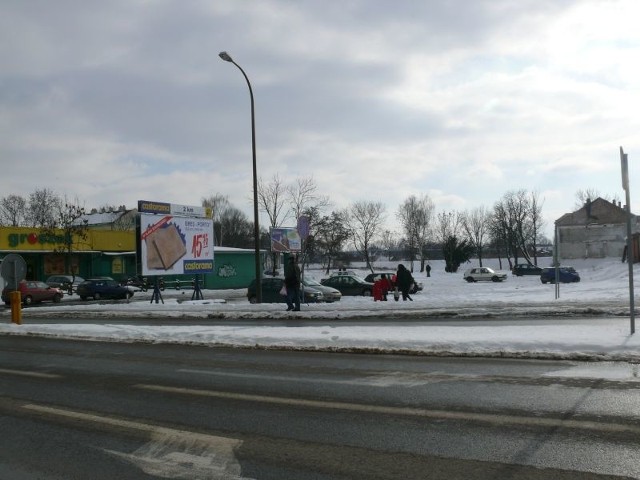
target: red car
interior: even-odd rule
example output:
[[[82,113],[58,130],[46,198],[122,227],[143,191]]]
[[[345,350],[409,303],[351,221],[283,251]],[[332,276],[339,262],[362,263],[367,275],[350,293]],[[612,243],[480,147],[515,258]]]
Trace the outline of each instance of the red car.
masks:
[[[58,304],[62,299],[64,295],[61,289],[55,287],[51,287],[45,283],[40,281],[24,280],[18,284],[18,289],[21,293],[21,298],[24,305],[45,301],[51,301]],[[12,291],[9,287],[5,287],[2,292],[2,300],[7,305],[11,304],[10,303],[9,293]]]

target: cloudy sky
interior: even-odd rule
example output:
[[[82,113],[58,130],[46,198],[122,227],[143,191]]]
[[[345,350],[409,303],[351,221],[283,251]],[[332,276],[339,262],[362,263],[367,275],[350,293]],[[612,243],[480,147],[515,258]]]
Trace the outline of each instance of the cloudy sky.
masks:
[[[438,210],[464,210],[483,205],[490,208],[506,191],[523,188],[539,192],[547,224],[574,208],[576,190],[591,188],[622,199],[619,146],[629,153],[633,210],[640,212],[640,186],[636,182],[640,157],[640,28],[640,3],[635,0],[378,0],[165,1],[161,0],[0,0],[0,195],[32,193],[38,187],[79,198],[88,208],[111,204],[135,207],[139,198],[198,206],[203,198],[220,192],[252,218],[250,93],[239,69],[217,57],[226,50],[250,77],[255,97],[258,176],[267,181],[277,174],[285,182],[312,175],[321,193],[330,197],[336,210],[359,200],[385,202],[390,228],[395,228],[396,209],[408,195],[429,194]]]

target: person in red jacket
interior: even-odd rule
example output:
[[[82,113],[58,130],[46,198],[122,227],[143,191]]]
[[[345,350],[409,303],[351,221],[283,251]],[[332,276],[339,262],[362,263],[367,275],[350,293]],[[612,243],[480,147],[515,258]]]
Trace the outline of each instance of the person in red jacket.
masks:
[[[387,301],[387,296],[388,292],[392,289],[391,281],[387,278],[385,274],[381,274],[381,278],[374,282],[373,293],[374,297],[374,301]]]

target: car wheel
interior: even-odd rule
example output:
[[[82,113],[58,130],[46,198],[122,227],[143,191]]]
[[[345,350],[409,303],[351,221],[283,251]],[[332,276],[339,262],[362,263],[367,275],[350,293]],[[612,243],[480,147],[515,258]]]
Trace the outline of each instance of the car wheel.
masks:
[[[474,277],[468,277],[465,279],[468,283],[472,283],[476,281],[472,278]]]
[[[372,293],[371,290],[367,289],[366,288],[363,292],[363,296],[368,297],[370,297]]]
[[[100,293],[96,292],[95,294],[94,292],[93,299],[96,300],[100,300],[101,296]]]
[[[249,302],[252,304],[256,304],[257,302],[257,298],[255,296],[251,296],[250,298],[249,296]]]
[[[61,295],[57,294],[53,297],[53,302],[56,303],[60,303],[62,298]]]
[[[499,282],[500,280],[500,278],[496,276],[493,276],[492,279],[493,282]]]
[[[80,298],[81,300],[85,301],[87,300],[87,296],[85,296],[81,295]]]
[[[128,300],[133,296],[133,292],[130,292],[130,291],[125,294],[127,295],[125,295],[127,300]]]
[[[23,302],[26,305],[31,305],[33,302],[33,300],[31,296],[28,295],[24,297]]]

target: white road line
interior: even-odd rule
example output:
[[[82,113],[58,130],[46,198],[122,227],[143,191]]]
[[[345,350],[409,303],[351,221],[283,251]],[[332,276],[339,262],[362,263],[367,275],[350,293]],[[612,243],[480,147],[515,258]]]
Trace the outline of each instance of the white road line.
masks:
[[[224,399],[256,402],[299,407],[354,411],[360,412],[429,418],[439,420],[466,421],[477,421],[494,424],[515,425],[555,428],[566,428],[577,429],[607,433],[628,433],[640,435],[640,426],[556,418],[529,417],[488,413],[475,413],[416,408],[361,404],[342,402],[331,402],[314,400],[267,396],[229,392],[173,387],[145,384],[136,384],[135,388],[168,393]]]
[[[7,369],[0,369],[0,374],[6,374],[11,375],[24,376],[38,378],[60,378],[61,375],[30,371],[23,370]]]
[[[241,476],[241,468],[235,456],[235,450],[242,444],[241,440],[198,433],[185,430],[175,429],[70,410],[34,404],[24,404],[21,408],[43,414],[149,433],[151,440],[132,453],[117,452],[112,450],[104,450],[108,453],[132,464],[146,473],[164,478],[198,478],[214,480],[251,480]]]

